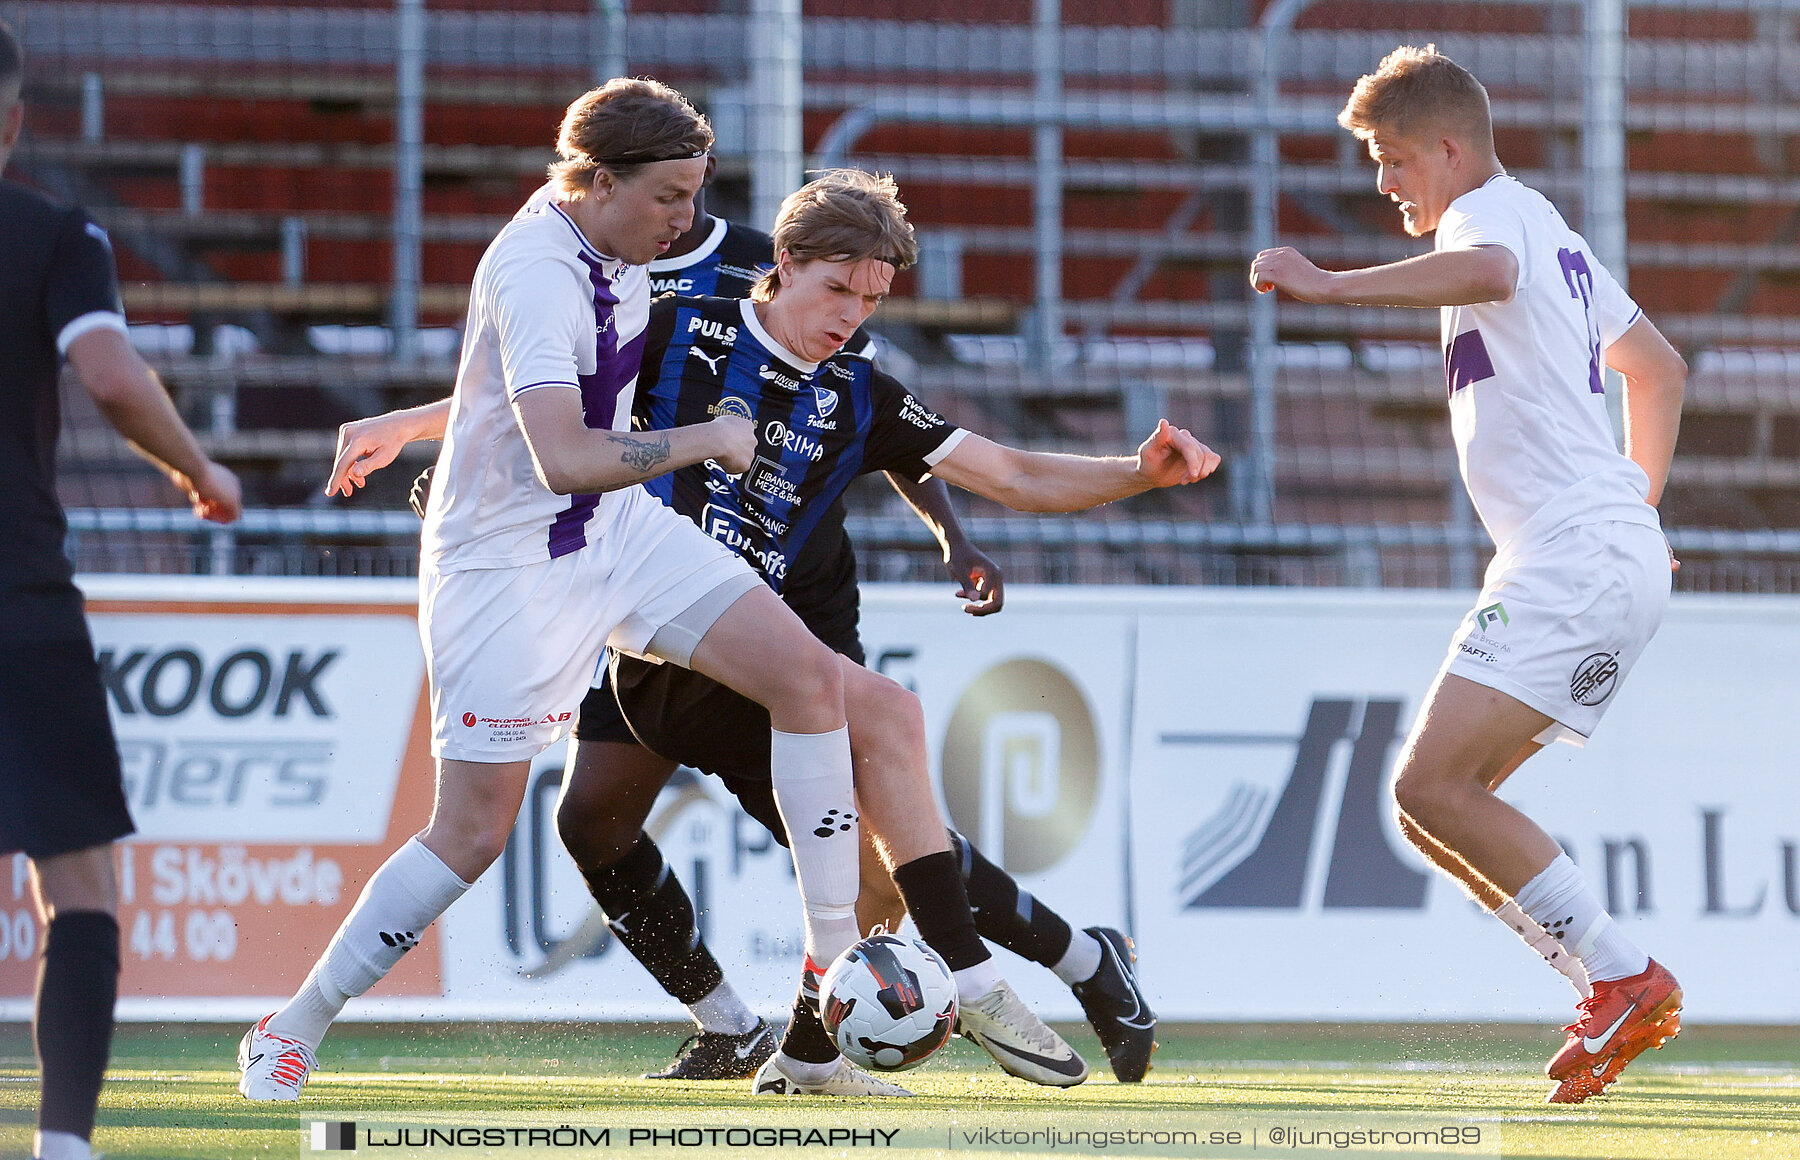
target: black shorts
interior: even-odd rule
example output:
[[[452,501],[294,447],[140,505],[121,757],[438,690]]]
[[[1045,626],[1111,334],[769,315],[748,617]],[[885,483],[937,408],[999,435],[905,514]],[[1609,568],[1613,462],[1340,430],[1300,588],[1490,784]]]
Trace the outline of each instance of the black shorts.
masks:
[[[125,797],[120,760],[90,639],[47,641],[0,640],[0,856],[21,850],[34,860],[107,844],[134,832]]]
[[[577,740],[637,744],[663,758],[718,776],[744,809],[784,846],[789,844],[770,783],[770,717],[761,705],[702,675],[673,664],[657,664],[615,654],[601,685],[591,689],[583,702],[574,733]],[[853,634],[836,650],[860,663],[863,653]]]

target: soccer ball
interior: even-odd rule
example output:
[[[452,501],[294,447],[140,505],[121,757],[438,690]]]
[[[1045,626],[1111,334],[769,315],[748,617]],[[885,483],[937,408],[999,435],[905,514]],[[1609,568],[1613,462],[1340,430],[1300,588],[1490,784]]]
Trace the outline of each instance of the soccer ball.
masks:
[[[883,1071],[901,1071],[917,1066],[950,1039],[957,1017],[957,986],[944,960],[924,942],[879,931],[847,949],[828,968],[821,983],[822,1021],[843,1055],[861,1067]]]

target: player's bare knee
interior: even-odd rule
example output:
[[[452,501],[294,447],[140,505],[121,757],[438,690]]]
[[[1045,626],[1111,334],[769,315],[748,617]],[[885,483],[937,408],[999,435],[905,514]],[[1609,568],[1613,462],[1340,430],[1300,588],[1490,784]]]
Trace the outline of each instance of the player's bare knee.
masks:
[[[811,717],[828,710],[833,717],[841,717],[844,700],[844,682],[836,654],[822,643],[810,642],[780,661],[780,683],[768,706],[773,716],[797,715]]]

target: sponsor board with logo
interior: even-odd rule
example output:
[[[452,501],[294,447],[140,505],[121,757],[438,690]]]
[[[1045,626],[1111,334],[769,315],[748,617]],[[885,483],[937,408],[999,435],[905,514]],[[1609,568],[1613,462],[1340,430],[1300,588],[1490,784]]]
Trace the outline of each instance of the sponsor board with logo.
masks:
[[[423,661],[416,624],[416,582],[264,582],[85,577],[93,638],[122,757],[126,791],[139,832],[119,847],[122,953],[121,1014],[158,1018],[199,1010],[215,997],[245,997],[245,1007],[263,1007],[291,992],[355,898],[358,887],[429,815],[432,779]],[[31,911],[24,859],[0,862],[0,1019],[28,1012],[41,935]],[[438,949],[429,946],[409,956],[378,992],[393,996],[438,992]]]
[[[1133,747],[1132,884],[1140,966],[1161,1013],[1196,1018],[1491,1018],[1555,1020],[1574,1005],[1572,989],[1399,838],[1388,782],[1414,716],[1469,605],[1458,593],[1208,592],[1145,611],[1139,625]],[[1589,658],[1570,676],[1569,697],[1590,704],[1618,686],[1608,714],[1584,750],[1554,744],[1521,767],[1500,791],[1562,843],[1630,937],[1680,976],[1693,1020],[1789,1021],[1800,1016],[1800,807],[1791,787],[1792,744],[1785,728],[1800,682],[1787,658],[1800,641],[1795,605],[1787,599],[1686,597],[1675,599],[1656,639],[1621,686],[1608,653]],[[1508,620],[1498,605],[1476,611],[1477,627],[1504,647]]]
[[[1560,978],[1413,854],[1394,829],[1387,785],[1412,718],[1470,605],[1465,594],[1014,588],[1002,617],[969,619],[944,585],[868,587],[862,621],[870,665],[920,694],[938,801],[961,830],[1075,925],[1116,924],[1136,937],[1144,982],[1165,1018],[1340,1019],[1507,1018],[1556,1021],[1574,999]],[[426,819],[432,782],[411,583],[219,587],[185,579],[179,589],[123,579],[93,585],[96,647],[115,649],[110,693],[142,834],[122,850],[125,1018],[254,1017],[293,988],[375,867]],[[1674,600],[1659,636],[1622,685],[1601,660],[1569,674],[1572,699],[1609,686],[1611,710],[1585,751],[1557,744],[1522,767],[1503,791],[1563,843],[1631,935],[1681,976],[1693,1019],[1791,1022],[1800,1016],[1800,820],[1785,729],[1800,683],[1788,659],[1800,646],[1800,609],[1789,599],[1687,597]],[[506,854],[351,1017],[680,1018],[597,913],[554,833],[562,749],[542,754]],[[706,936],[741,991],[765,1014],[789,1004],[799,964],[800,916],[788,856],[710,779],[683,771],[659,800],[649,828],[696,900]],[[29,912],[22,859],[0,874],[0,1018],[25,1018],[41,934]],[[1077,1017],[1070,995],[1045,969],[1002,954],[1003,970],[1048,1017]],[[1469,624],[1504,646],[1510,619],[1494,608]],[[130,752],[162,744],[160,766]]]

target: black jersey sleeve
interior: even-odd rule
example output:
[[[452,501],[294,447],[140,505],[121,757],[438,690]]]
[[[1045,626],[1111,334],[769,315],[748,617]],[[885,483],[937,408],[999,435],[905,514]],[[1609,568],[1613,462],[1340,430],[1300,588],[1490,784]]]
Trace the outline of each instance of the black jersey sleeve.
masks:
[[[106,233],[79,211],[72,210],[65,215],[57,238],[54,258],[49,267],[44,300],[46,332],[58,340],[59,353],[66,353],[64,333],[69,324],[86,316],[97,314],[115,315],[122,320],[124,312],[119,294],[112,251]]]
[[[864,465],[866,471],[891,471],[917,481],[931,473],[931,456],[959,433],[959,428],[919,401],[894,378],[878,370],[871,372],[872,419]]]
[[[633,427],[642,430],[646,425],[651,389],[657,381],[662,363],[672,340],[680,300],[673,295],[663,295],[652,302],[644,337],[645,341],[639,367],[633,410]]]

